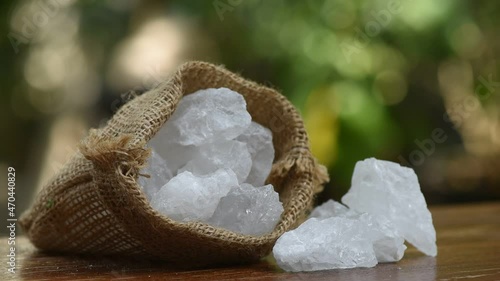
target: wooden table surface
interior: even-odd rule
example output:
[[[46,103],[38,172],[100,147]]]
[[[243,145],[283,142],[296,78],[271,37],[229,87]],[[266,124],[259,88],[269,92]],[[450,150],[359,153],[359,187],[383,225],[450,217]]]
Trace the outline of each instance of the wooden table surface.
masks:
[[[177,271],[161,265],[148,262],[134,263],[103,258],[95,258],[71,256],[53,256],[38,252],[25,237],[17,237],[17,255],[16,274],[11,274],[6,271],[7,258],[5,251],[7,244],[6,238],[1,239],[1,265],[0,280],[105,280],[109,279],[126,280],[248,280],[397,280],[411,281],[438,280],[444,281],[453,280],[467,281],[474,280],[500,280],[500,202],[469,205],[443,206],[431,208],[438,236],[438,256],[434,258],[425,256],[410,246],[403,259],[399,263],[380,264],[373,268],[325,271],[308,273],[287,273],[280,270],[270,259],[254,265],[238,267],[188,271]]]

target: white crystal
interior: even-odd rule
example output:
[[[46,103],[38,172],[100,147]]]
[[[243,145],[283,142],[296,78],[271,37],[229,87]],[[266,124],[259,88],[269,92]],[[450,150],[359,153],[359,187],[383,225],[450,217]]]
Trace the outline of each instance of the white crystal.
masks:
[[[356,164],[352,179],[352,186],[346,195],[342,198],[342,202],[347,205],[350,209],[388,218],[395,226],[397,230],[404,238],[418,249],[428,255],[433,256],[437,256],[436,237],[436,233],[432,222],[432,218],[420,189],[417,177],[413,170],[409,168],[403,167],[396,163],[369,158]]]
[[[238,181],[236,175],[229,169],[220,169],[213,173],[202,176],[193,175],[191,172],[187,171],[180,173],[173,178],[158,191],[151,201],[151,206],[164,215],[178,221],[207,221],[213,214],[221,198],[226,195],[232,187],[238,185]]]
[[[309,219],[294,230],[284,233],[277,241],[273,249],[273,254],[278,265],[283,269],[287,271],[309,271],[346,268],[363,267],[373,267],[378,263],[371,242],[364,236],[366,227],[360,221],[347,218],[337,217],[333,217],[321,220],[314,218]]]
[[[326,219],[332,217],[342,217],[360,221],[365,228],[364,231],[366,236],[373,244],[374,251],[376,255],[378,262],[393,262],[398,261],[403,257],[406,247],[404,244],[404,240],[395,227],[387,218],[381,216],[377,216],[365,213],[360,213],[354,210],[350,210],[345,206],[333,200],[329,200],[320,206],[316,207],[313,211],[310,216],[319,219]]]
[[[240,186],[233,187],[225,197],[222,197],[218,206],[209,222],[214,225],[247,235],[252,235],[256,236],[265,234],[271,232],[275,227],[278,222],[283,211],[283,207],[278,194],[274,189],[272,185],[268,185],[261,187],[254,187],[245,183]]]
[[[221,168],[228,168],[234,171],[240,183],[246,179],[252,166],[252,160],[246,144],[235,140],[231,140],[229,141],[217,142],[201,146],[197,149],[198,154],[179,170],[179,172],[190,171],[194,173],[194,174],[203,175],[211,173]]]
[[[168,167],[166,161],[153,149],[151,149],[151,154],[145,167],[141,171],[142,174],[149,174],[150,178],[140,176],[138,180],[139,185],[143,187],[143,190],[148,200],[151,200],[161,187],[169,181],[172,177],[172,173]]]
[[[243,96],[226,88],[200,90],[183,98],[170,118],[149,142],[166,161],[166,167],[173,173],[173,179],[156,186],[155,193],[148,196],[154,209],[176,221],[199,221],[208,222],[209,218],[214,225],[249,235],[260,235],[272,231],[278,222],[283,210],[279,197],[271,185],[256,188],[244,182],[258,186],[262,186],[270,172],[274,156],[274,150],[271,131],[256,123],[251,121]]]
[[[173,114],[160,131],[160,135],[166,136],[168,142],[184,145],[193,145],[197,146],[219,140],[229,140],[233,139],[245,131],[251,123],[251,117],[246,108],[246,103],[243,96],[227,88],[211,88],[198,91],[182,98]]]
[[[394,224],[386,218],[382,216],[377,216],[365,213],[354,215],[352,218],[357,218],[367,226],[367,233],[373,244],[373,246],[378,262],[382,263],[387,262],[396,262],[402,259],[407,248],[405,244],[404,245],[405,240],[397,230]]]
[[[255,186],[260,186],[264,185],[271,169],[274,158],[274,148],[272,140],[272,134],[270,130],[257,123],[252,121],[250,125],[245,132],[236,138],[236,140],[246,143],[252,160],[252,166],[248,176],[245,182]]]
[[[174,176],[176,175],[179,169],[185,165],[189,161],[195,157],[199,154],[198,147],[192,145],[186,146],[174,143],[168,143],[168,137],[161,135],[157,135],[150,141],[150,145],[156,149],[158,153],[162,158],[167,160],[167,167],[172,171]]]
[[[314,208],[309,217],[310,218],[326,219],[335,216],[340,216],[345,214],[349,212],[349,209],[344,205],[340,203],[330,199],[321,205]]]

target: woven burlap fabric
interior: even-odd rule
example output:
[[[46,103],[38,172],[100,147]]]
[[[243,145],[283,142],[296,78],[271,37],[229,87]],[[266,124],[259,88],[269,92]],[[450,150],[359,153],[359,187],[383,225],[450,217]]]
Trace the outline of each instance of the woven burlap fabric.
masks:
[[[304,217],[312,205],[314,195],[322,190],[322,186],[328,179],[326,169],[317,163],[310,153],[307,135],[300,116],[297,111],[287,99],[276,91],[247,80],[218,66],[202,62],[188,62],[180,67],[169,80],[124,105],[102,129],[94,130],[81,143],[80,150],[42,190],[31,208],[20,218],[21,225],[32,243],[41,249],[65,253],[79,253],[99,255],[115,255],[164,260],[170,264],[190,267],[211,266],[232,263],[241,263],[254,261],[268,254],[279,236],[297,225]],[[275,160],[268,180],[280,194],[285,209],[280,221],[272,233],[257,237],[243,235],[198,222],[180,223],[163,216],[151,208],[142,192],[137,180],[150,152],[146,144],[169,118],[182,96],[201,89],[226,87],[243,94],[253,120],[267,127],[272,131],[275,150]]]

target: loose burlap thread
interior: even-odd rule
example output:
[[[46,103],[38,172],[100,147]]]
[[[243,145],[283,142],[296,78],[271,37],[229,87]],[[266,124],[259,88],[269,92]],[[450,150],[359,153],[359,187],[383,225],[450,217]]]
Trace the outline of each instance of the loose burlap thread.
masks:
[[[40,249],[62,253],[73,253],[97,255],[117,255],[166,261],[170,264],[186,267],[202,267],[255,261],[269,254],[277,238],[285,232],[297,226],[312,206],[314,195],[322,190],[323,184],[329,180],[326,169],[317,162],[310,152],[307,135],[300,115],[290,102],[276,91],[247,80],[219,66],[203,62],[189,62],[182,65],[169,80],[124,105],[102,129],[94,130],[80,143],[80,149],[44,187],[29,210],[22,215],[20,223],[32,243]],[[160,214],[151,208],[137,181],[150,153],[146,144],[169,118],[183,96],[201,89],[226,87],[243,95],[253,120],[272,130],[275,159],[267,182],[273,184],[285,209],[278,224],[271,233],[260,236],[247,236],[199,222],[180,223]]]

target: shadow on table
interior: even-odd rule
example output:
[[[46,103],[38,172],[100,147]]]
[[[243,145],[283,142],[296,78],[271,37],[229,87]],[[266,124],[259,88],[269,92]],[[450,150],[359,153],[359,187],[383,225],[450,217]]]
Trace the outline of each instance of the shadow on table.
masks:
[[[132,280],[134,279],[157,278],[164,280],[198,280],[215,279],[220,280],[238,278],[255,274],[276,273],[281,272],[276,266],[266,261],[263,261],[256,264],[204,269],[190,269],[174,267],[164,262],[155,261],[126,259],[118,257],[98,257],[75,255],[59,255],[40,251],[36,251],[26,255],[19,263],[17,275],[22,280],[58,280],[107,279],[112,278]]]

